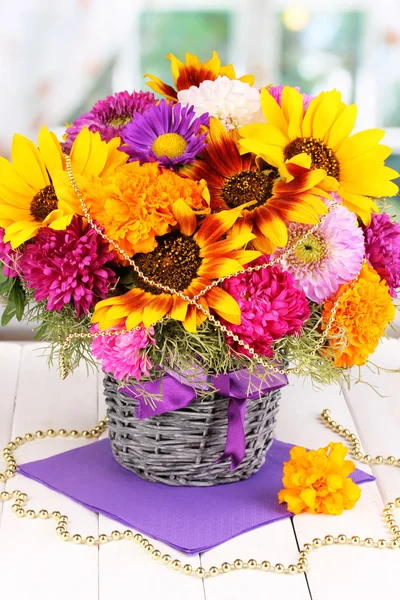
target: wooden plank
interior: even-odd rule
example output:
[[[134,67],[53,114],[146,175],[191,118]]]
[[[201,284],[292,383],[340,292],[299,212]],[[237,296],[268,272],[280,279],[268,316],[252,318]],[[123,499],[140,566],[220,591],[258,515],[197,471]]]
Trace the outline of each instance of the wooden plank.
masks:
[[[12,426],[19,369],[20,363],[21,347],[17,344],[10,344],[0,343],[0,378],[1,384],[0,407],[0,452],[10,440],[12,433]],[[0,466],[0,472],[4,473],[6,465],[1,459]],[[0,501],[0,525],[3,512],[3,503]],[[5,488],[5,483],[0,483],[0,492]]]
[[[400,554],[390,550],[384,551],[359,547],[335,545],[311,552],[309,570],[307,577],[313,600],[332,600],[337,598],[338,589],[346,591],[346,598],[361,597],[373,598],[381,595],[384,584],[394,585]],[[309,381],[303,387],[298,383],[288,388],[284,395],[277,433],[279,438],[313,448],[319,448],[331,441],[343,441],[339,436],[323,426],[318,420],[319,413],[325,408],[330,408],[333,418],[344,426],[359,435],[343,395],[333,386],[318,392],[313,390],[311,385]],[[314,515],[304,514],[296,516],[293,521],[297,537],[301,546],[316,537],[323,538],[328,534],[336,536],[343,533],[349,536],[357,535],[364,539],[369,536],[375,539],[388,537],[381,514],[383,503],[376,483],[366,483],[361,486],[362,494],[360,501],[352,511],[345,511],[342,516]],[[358,465],[364,470],[370,472],[368,466]],[[374,573],[374,577],[365,577],[366,573]]]
[[[126,596],[127,586],[132,585],[133,595],[143,590],[148,599],[164,598],[162,600],[175,600],[179,598],[190,598],[190,600],[204,600],[203,582],[195,577],[188,577],[152,560],[152,558],[133,542],[121,541],[110,543],[100,547],[99,556],[99,600],[106,600]],[[175,550],[161,542],[150,540],[161,552],[170,554],[173,558],[177,558],[184,564],[190,563],[196,568],[201,565],[199,555],[189,556]],[[99,514],[99,531],[108,534],[114,530],[122,531],[126,528],[117,522]],[[103,418],[106,410],[102,387],[102,379],[99,375],[98,397],[99,409],[98,414],[99,420]]]
[[[3,572],[7,574],[7,593],[15,598],[32,597],[32,591],[43,600],[53,599],[55,594],[59,600],[69,600],[72,594],[90,600],[98,600],[98,549],[65,543],[55,534],[56,521],[18,519],[11,513],[11,502],[5,506],[0,531],[0,562]],[[37,344],[28,344],[23,349],[12,432],[13,436],[50,428],[86,429],[95,423],[97,418],[97,382],[95,377],[86,378],[84,368],[62,383],[56,370],[48,370],[44,360],[38,356]],[[70,517],[70,533],[98,534],[98,516],[66,498],[33,481],[18,475],[7,483],[7,490],[22,489],[28,493],[30,506],[35,509],[59,510]],[[77,440],[48,439],[36,441],[20,447],[16,454],[18,462],[25,462],[60,452],[76,446]]]
[[[351,391],[346,393],[349,407],[361,437],[365,452],[373,456],[381,455],[385,457],[393,455],[396,459],[400,459],[400,373],[384,371],[384,369],[391,369],[395,370],[400,368],[400,339],[391,339],[382,341],[377,351],[370,361],[383,368],[379,371],[376,367],[372,369],[365,367],[361,371],[361,380],[368,381],[370,385],[360,383],[354,386]],[[372,471],[376,478],[382,496],[385,502],[391,501],[400,496],[400,468],[385,465],[381,466],[372,465]]]

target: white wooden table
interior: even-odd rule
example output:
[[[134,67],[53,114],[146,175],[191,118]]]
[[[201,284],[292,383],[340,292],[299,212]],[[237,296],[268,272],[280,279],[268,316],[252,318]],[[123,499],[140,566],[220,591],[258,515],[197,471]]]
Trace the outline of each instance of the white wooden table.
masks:
[[[291,576],[251,571],[242,571],[203,581],[176,573],[153,561],[130,541],[113,542],[97,548],[64,543],[54,534],[54,521],[15,519],[9,502],[0,506],[0,598],[103,600],[134,598],[172,600],[256,600],[275,597],[285,600],[347,600],[358,598],[375,600],[383,596],[385,588],[392,598],[398,597],[398,575],[400,568],[400,551],[331,546],[311,554],[308,575]],[[12,437],[49,428],[87,429],[106,413],[100,377],[86,375],[84,368],[62,383],[56,370],[48,371],[44,360],[39,358],[39,345],[4,342],[0,344],[0,450]],[[365,453],[400,456],[400,374],[363,372],[370,382],[379,387],[380,397],[368,385],[358,384],[349,392],[342,394],[334,387],[315,392],[309,383],[304,384],[292,379],[290,387],[284,391],[276,435],[281,440],[315,448],[340,439],[320,424],[316,418],[323,408],[330,407],[333,418],[359,435]],[[377,480],[362,486],[362,497],[355,509],[339,517],[301,515],[249,532],[189,561],[197,565],[209,566],[240,557],[262,559],[289,564],[295,561],[299,545],[328,533],[378,537],[388,537],[381,515],[383,503],[400,496],[400,469],[386,466],[372,468]],[[7,490],[22,489],[29,494],[33,508],[57,509],[70,516],[69,530],[84,535],[107,533],[122,527],[102,516],[97,515],[35,482],[18,475],[7,483]],[[23,445],[17,452],[17,462],[25,462],[41,458],[75,447],[79,441],[55,438]],[[380,347],[374,360],[382,366],[396,368],[400,367],[400,340],[387,340]],[[168,546],[156,543],[162,550],[169,551]],[[189,558],[182,554],[180,558],[186,562]]]

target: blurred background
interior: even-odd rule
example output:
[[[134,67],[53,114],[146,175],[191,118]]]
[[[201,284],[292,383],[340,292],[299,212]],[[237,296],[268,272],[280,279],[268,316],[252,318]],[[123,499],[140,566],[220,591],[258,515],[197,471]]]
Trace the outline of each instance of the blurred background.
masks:
[[[225,0],[63,0],[19,0],[13,3],[1,0],[0,39],[0,154],[8,157],[13,133],[18,132],[34,139],[43,123],[61,136],[67,123],[91,108],[96,101],[116,91],[146,89],[143,73],[151,73],[172,83],[168,60],[164,58],[170,51],[183,60],[186,51],[196,54],[203,61],[209,58],[213,49],[219,53],[223,64],[234,62],[237,73],[254,73],[257,84],[280,83],[300,86],[302,91],[314,95],[324,89],[338,88],[346,103],[358,103],[357,129],[384,127],[387,132],[385,143],[394,149],[388,165],[400,171],[400,0]],[[31,334],[25,325],[11,325],[0,331],[0,339],[25,338]],[[400,201],[394,206],[400,218]]]

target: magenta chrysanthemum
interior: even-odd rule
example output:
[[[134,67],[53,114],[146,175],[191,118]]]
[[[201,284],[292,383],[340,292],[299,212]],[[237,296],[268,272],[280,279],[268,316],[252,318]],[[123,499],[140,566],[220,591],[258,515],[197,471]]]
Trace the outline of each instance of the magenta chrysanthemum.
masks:
[[[281,103],[282,92],[285,86],[283,85],[279,85],[275,86],[269,86],[268,91],[272,97],[276,100],[280,107]],[[303,109],[304,113],[306,112],[310,103],[314,97],[308,94],[302,92],[303,105]],[[296,86],[293,88],[300,92],[300,88]]]
[[[77,118],[66,131],[67,137],[63,144],[66,151],[70,150],[75,139],[83,127],[87,127],[91,132],[99,132],[102,139],[107,142],[116,137],[120,137],[123,141],[123,129],[127,123],[131,122],[136,114],[142,114],[150,107],[156,104],[156,100],[154,96],[151,92],[135,92],[131,93],[124,91],[115,94],[97,102],[91,110]]]
[[[310,235],[286,258],[281,259],[282,268],[292,274],[297,286],[304,291],[308,298],[315,302],[320,303],[332,297],[337,291],[341,285],[349,282],[357,275],[360,269],[364,255],[364,239],[362,229],[358,227],[355,215],[346,208],[337,204]],[[290,246],[297,242],[313,226],[294,223],[289,223],[288,227],[289,237],[288,245]],[[282,255],[286,249],[279,249],[274,253],[274,257]]]
[[[21,252],[13,251],[9,242],[4,242],[4,228],[0,227],[0,263],[3,267],[3,274],[7,277],[13,278],[18,276],[17,267],[17,262]]]
[[[144,326],[139,329],[124,334],[98,337],[93,339],[91,347],[93,356],[101,362],[103,371],[107,373],[112,373],[115,378],[119,380],[124,380],[130,377],[140,380],[142,375],[148,376],[152,365],[150,359],[144,351],[149,344],[155,344],[153,326],[147,330]],[[92,333],[99,331],[97,323],[90,328]],[[121,330],[124,327],[121,325],[105,331]]]
[[[391,297],[397,297],[396,289],[400,288],[400,224],[396,222],[392,222],[388,214],[383,212],[379,214],[372,214],[371,222],[369,226],[364,228],[366,255],[370,263],[380,276],[388,284],[390,291]]]
[[[28,287],[34,290],[34,296],[37,302],[47,300],[46,306],[48,310],[60,311],[64,305],[72,303],[76,310],[78,317],[89,312],[90,308],[100,299],[104,299],[110,288],[116,280],[113,270],[105,265],[113,259],[114,255],[109,250],[108,244],[89,225],[84,225],[81,217],[74,217],[70,225],[64,230],[59,231],[48,228],[42,228],[36,236],[35,241],[27,246],[20,262],[22,276]]]
[[[278,265],[248,273],[244,273],[226,280],[223,284],[224,289],[238,302],[241,310],[241,325],[235,325],[225,322],[225,325],[259,354],[269,357],[273,356],[272,343],[286,335],[298,334],[310,313],[305,293],[295,287],[293,278],[291,274],[282,270]],[[250,354],[227,335],[227,341],[234,349],[243,354]],[[252,263],[252,265],[263,264],[268,261],[268,256],[262,256]]]

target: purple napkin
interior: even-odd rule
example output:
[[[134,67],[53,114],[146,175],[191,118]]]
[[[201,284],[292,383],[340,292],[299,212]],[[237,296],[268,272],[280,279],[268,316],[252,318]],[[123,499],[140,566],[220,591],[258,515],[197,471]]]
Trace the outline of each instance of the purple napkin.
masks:
[[[206,551],[244,532],[292,515],[284,506],[278,504],[277,494],[282,487],[282,477],[283,463],[288,460],[292,445],[275,440],[267,454],[266,462],[260,470],[248,480],[236,483],[202,488],[169,486],[164,484],[147,482],[119,465],[113,457],[108,438],[46,459],[25,464],[18,469],[22,474],[66,495],[91,510],[105,515],[188,554]],[[351,476],[356,483],[373,481],[374,477],[357,469]]]

